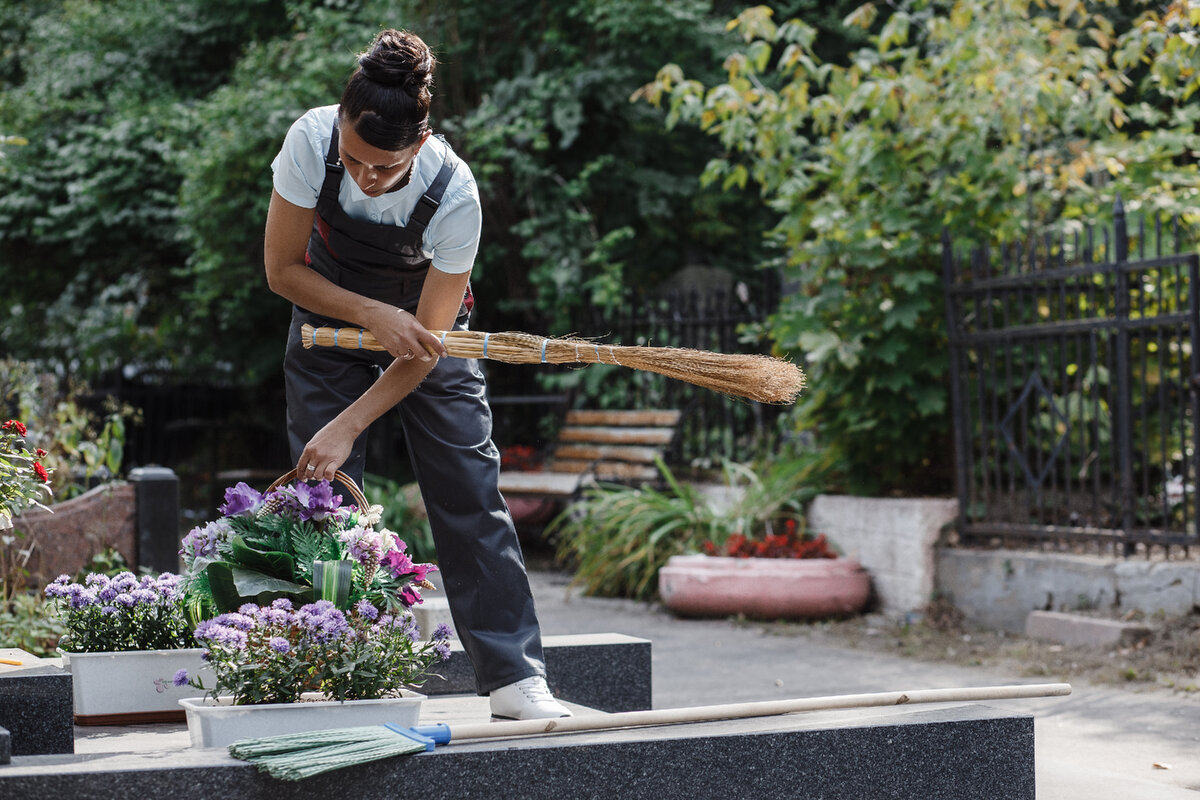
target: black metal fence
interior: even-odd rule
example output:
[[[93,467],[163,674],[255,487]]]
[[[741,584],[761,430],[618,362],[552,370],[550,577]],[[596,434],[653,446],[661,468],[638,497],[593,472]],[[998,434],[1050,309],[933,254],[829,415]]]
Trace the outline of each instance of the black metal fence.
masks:
[[[961,258],[946,237],[942,246],[949,336],[961,538],[968,543],[998,545],[1041,543],[1045,548],[1120,554],[1186,554],[1200,542],[1200,499],[1195,490],[1200,433],[1197,427],[1200,356],[1194,347],[1198,321],[1198,260],[1191,235],[1178,221],[1128,224],[1119,199],[1110,230],[1091,227],[997,248],[977,247]]]
[[[492,405],[497,417],[497,440],[509,442],[515,431],[528,431],[541,424],[532,435],[543,445],[552,439],[554,431],[543,423],[567,407],[676,408],[684,412],[671,461],[680,465],[715,466],[723,459],[749,460],[773,445],[780,408],[728,397],[652,373],[608,365],[592,365],[585,367],[536,367],[543,373],[557,375],[548,389],[496,395],[497,385],[511,385],[502,381],[493,383]],[[671,289],[651,295],[629,292],[616,312],[608,317],[596,310],[580,322],[578,335],[609,344],[683,347],[729,353],[761,353],[766,346],[746,335],[746,326],[761,322],[777,306],[779,290],[776,274],[765,272],[754,286],[739,282],[726,289]],[[532,383],[531,367],[490,365],[489,378],[501,370],[521,371],[528,386]]]

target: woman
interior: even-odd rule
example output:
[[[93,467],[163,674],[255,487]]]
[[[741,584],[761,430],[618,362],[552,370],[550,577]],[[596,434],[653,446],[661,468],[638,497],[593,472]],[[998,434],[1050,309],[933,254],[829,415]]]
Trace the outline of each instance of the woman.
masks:
[[[471,171],[439,137],[431,137],[428,116],[435,59],[423,40],[410,33],[387,29],[377,37],[345,87],[340,105],[312,109],[293,124],[273,165],[274,184],[265,233],[265,267],[271,290],[295,303],[285,359],[289,440],[299,473],[311,479],[332,479],[339,468],[361,483],[367,427],[382,414],[397,407],[429,518],[456,631],[474,667],[479,693],[489,694],[493,716],[522,719],[571,715],[547,690],[538,622],[511,516],[498,489],[499,455],[491,440],[491,419],[482,376],[473,360],[450,359],[433,330],[465,329],[473,302],[468,279],[479,241],[482,214]],[[304,324],[365,327],[386,347],[386,353],[330,348],[303,349],[298,330]]]

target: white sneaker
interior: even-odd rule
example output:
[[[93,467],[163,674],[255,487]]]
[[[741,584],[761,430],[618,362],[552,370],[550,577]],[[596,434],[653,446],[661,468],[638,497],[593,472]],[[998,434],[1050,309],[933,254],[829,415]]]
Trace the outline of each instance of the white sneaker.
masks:
[[[494,690],[489,694],[492,717],[519,720],[558,718],[572,716],[571,711],[557,701],[550,692],[544,677],[535,675]]]

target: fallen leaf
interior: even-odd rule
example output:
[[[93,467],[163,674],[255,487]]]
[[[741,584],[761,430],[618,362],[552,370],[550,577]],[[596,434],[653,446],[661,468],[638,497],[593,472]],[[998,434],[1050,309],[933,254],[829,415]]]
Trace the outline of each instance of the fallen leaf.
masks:
[[[1158,769],[1165,770],[1171,769],[1171,765],[1159,762],[1155,762],[1152,766],[1154,769]]]

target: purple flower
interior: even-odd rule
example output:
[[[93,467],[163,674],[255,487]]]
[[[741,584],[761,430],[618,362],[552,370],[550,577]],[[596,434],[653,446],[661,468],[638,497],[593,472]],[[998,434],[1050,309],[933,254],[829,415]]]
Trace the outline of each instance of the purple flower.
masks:
[[[196,640],[203,645],[219,644],[236,649],[244,649],[248,641],[246,633],[235,628],[227,626],[220,622],[218,618],[204,621],[197,626],[194,635]]]
[[[173,677],[173,685],[177,687],[181,687],[187,684],[188,680],[188,671],[185,669],[179,669]]]
[[[88,586],[106,585],[110,582],[106,575],[99,573],[89,573],[85,579],[85,585]]]
[[[101,614],[104,616],[111,616],[118,613],[118,609],[114,606],[110,605],[104,605],[101,609]]]
[[[279,654],[285,654],[289,652],[291,648],[288,640],[282,637],[272,637],[269,642],[269,646],[271,650]]]
[[[280,598],[273,601],[271,604],[271,609],[278,609],[286,611],[290,611],[294,608],[291,600],[284,598]]]
[[[131,596],[136,603],[149,605],[154,603],[158,600],[156,593],[150,590],[142,588],[138,588],[131,591]]]
[[[121,592],[114,597],[114,602],[127,607],[133,607],[136,603],[133,595],[125,592]]]
[[[439,623],[436,627],[433,634],[433,638],[442,640],[450,638],[452,635],[452,629],[444,623]]]
[[[301,521],[311,520],[321,522],[339,509],[342,499],[341,495],[333,495],[332,486],[328,480],[322,480],[313,487],[303,482],[296,483],[294,488],[296,501],[298,502],[298,510]]]
[[[399,578],[414,571],[414,565],[410,558],[404,554],[402,550],[397,549],[389,551],[382,557],[381,562],[395,578]]]
[[[255,512],[263,505],[263,495],[242,481],[233,487],[227,488],[224,495],[225,501],[218,509],[223,516],[237,516]]]
[[[232,530],[226,520],[219,520],[192,529],[182,540],[179,555],[189,559],[211,556],[217,553],[219,544],[230,537]]]
[[[354,527],[337,535],[339,540],[349,548],[351,557],[361,564],[378,564],[389,544],[390,535],[360,527]]]
[[[379,617],[379,612],[370,601],[364,599],[359,601],[355,605],[355,609],[359,616],[370,621],[374,621]]]
[[[297,622],[312,640],[321,643],[332,641],[342,637],[349,629],[349,625],[343,614],[329,601],[322,600],[315,603],[303,606],[297,613]]]
[[[237,612],[231,612],[219,616],[215,619],[219,624],[225,626],[241,631],[249,631],[257,628],[257,620],[253,617],[243,613]],[[252,606],[256,611],[258,607]]]
[[[451,655],[451,651],[450,647],[445,640],[439,640],[434,643],[433,648],[434,652],[438,655],[439,659],[443,661],[449,659]]]
[[[139,581],[133,573],[126,571],[119,574],[113,578],[110,584],[120,592],[128,592],[139,586]]]
[[[415,604],[419,604],[423,603],[423,599],[417,590],[411,586],[406,585],[401,589],[400,596],[401,603],[409,607]]]

